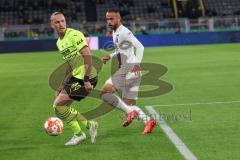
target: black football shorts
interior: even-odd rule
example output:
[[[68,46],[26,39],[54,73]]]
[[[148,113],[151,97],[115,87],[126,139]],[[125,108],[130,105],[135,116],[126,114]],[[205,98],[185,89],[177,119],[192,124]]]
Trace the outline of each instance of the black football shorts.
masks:
[[[83,79],[79,79],[73,76],[72,76],[69,81],[65,84],[64,88],[68,94],[71,99],[78,101],[80,101],[86,97],[90,92],[87,91],[84,86],[84,82]],[[94,89],[97,84],[97,77],[91,79],[89,79],[89,81],[92,85]]]

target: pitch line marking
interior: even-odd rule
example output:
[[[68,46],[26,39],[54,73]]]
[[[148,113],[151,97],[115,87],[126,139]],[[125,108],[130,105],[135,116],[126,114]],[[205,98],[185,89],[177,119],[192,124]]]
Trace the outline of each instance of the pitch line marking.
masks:
[[[219,101],[217,102],[203,102],[189,103],[175,104],[161,104],[163,105],[159,104],[155,105],[150,105],[153,106],[185,106],[200,105],[205,105],[220,104],[227,104],[240,103],[240,101]]]
[[[159,126],[167,136],[170,140],[175,146],[180,153],[185,159],[186,160],[197,160],[197,159],[193,153],[192,153],[184,143],[174,132],[167,124],[164,120],[165,119],[161,119],[160,115],[158,114],[152,106],[146,106],[146,108],[148,111],[156,121],[157,122]]]

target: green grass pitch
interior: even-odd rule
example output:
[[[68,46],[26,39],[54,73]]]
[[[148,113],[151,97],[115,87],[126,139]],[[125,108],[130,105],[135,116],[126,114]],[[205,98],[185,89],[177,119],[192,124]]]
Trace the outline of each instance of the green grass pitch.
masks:
[[[145,136],[140,133],[143,131],[143,124],[137,121],[126,128],[121,127],[122,115],[120,111],[115,110],[97,119],[100,125],[99,132],[96,144],[91,144],[89,139],[77,146],[71,147],[66,147],[63,145],[72,135],[70,128],[66,126],[62,135],[55,137],[51,137],[46,134],[43,129],[43,124],[47,117],[54,115],[52,105],[54,98],[54,91],[48,86],[48,77],[55,68],[62,63],[61,56],[56,52],[38,52],[33,53],[1,54],[0,61],[0,160],[73,160],[77,159],[82,160],[99,160],[103,159],[120,160],[144,160],[148,159],[155,160],[182,160],[184,159],[160,128],[157,126],[152,134]],[[156,97],[140,98],[137,104],[145,110],[144,106],[151,105],[157,105],[174,104],[169,106],[153,106],[161,115],[165,115],[167,123],[195,155],[199,160],[236,160],[240,159],[240,115],[240,103],[230,101],[240,101],[240,74],[239,70],[240,64],[240,44],[234,44],[210,45],[188,46],[146,48],[143,61],[162,64],[168,68],[168,72],[160,78],[171,83],[175,87],[170,93]],[[80,103],[74,103],[75,108],[84,111],[95,108],[102,101],[91,98],[88,98]],[[109,68],[110,64],[103,67],[99,77],[99,82],[96,88],[100,89],[104,82],[109,77]],[[208,102],[230,102],[228,103],[202,104],[186,105],[190,103],[205,103]],[[92,53],[101,57],[105,53],[102,51],[97,51]],[[186,104],[184,105],[173,105],[175,104]]]

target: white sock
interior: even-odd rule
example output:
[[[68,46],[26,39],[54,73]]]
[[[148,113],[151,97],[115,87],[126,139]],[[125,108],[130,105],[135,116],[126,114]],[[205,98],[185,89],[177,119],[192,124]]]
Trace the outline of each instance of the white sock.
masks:
[[[138,120],[141,120],[142,121],[146,124],[151,118],[143,112],[141,108],[137,106],[132,105],[131,107],[133,111],[134,110],[135,110],[139,113]]]
[[[103,94],[101,98],[102,98],[103,101],[107,103],[112,105],[112,106],[116,107],[121,110],[125,112],[126,113],[130,112],[131,111],[132,111],[131,107],[125,104],[125,102],[124,102],[117,96],[111,93],[106,93],[104,94]]]

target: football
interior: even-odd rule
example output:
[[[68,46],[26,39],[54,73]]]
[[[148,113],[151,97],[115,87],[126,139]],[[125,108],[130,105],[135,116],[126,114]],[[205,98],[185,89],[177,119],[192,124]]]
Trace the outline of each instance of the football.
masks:
[[[44,128],[47,134],[51,136],[57,136],[61,134],[63,130],[63,122],[61,121],[62,120],[56,117],[51,117],[47,119],[44,124]]]

